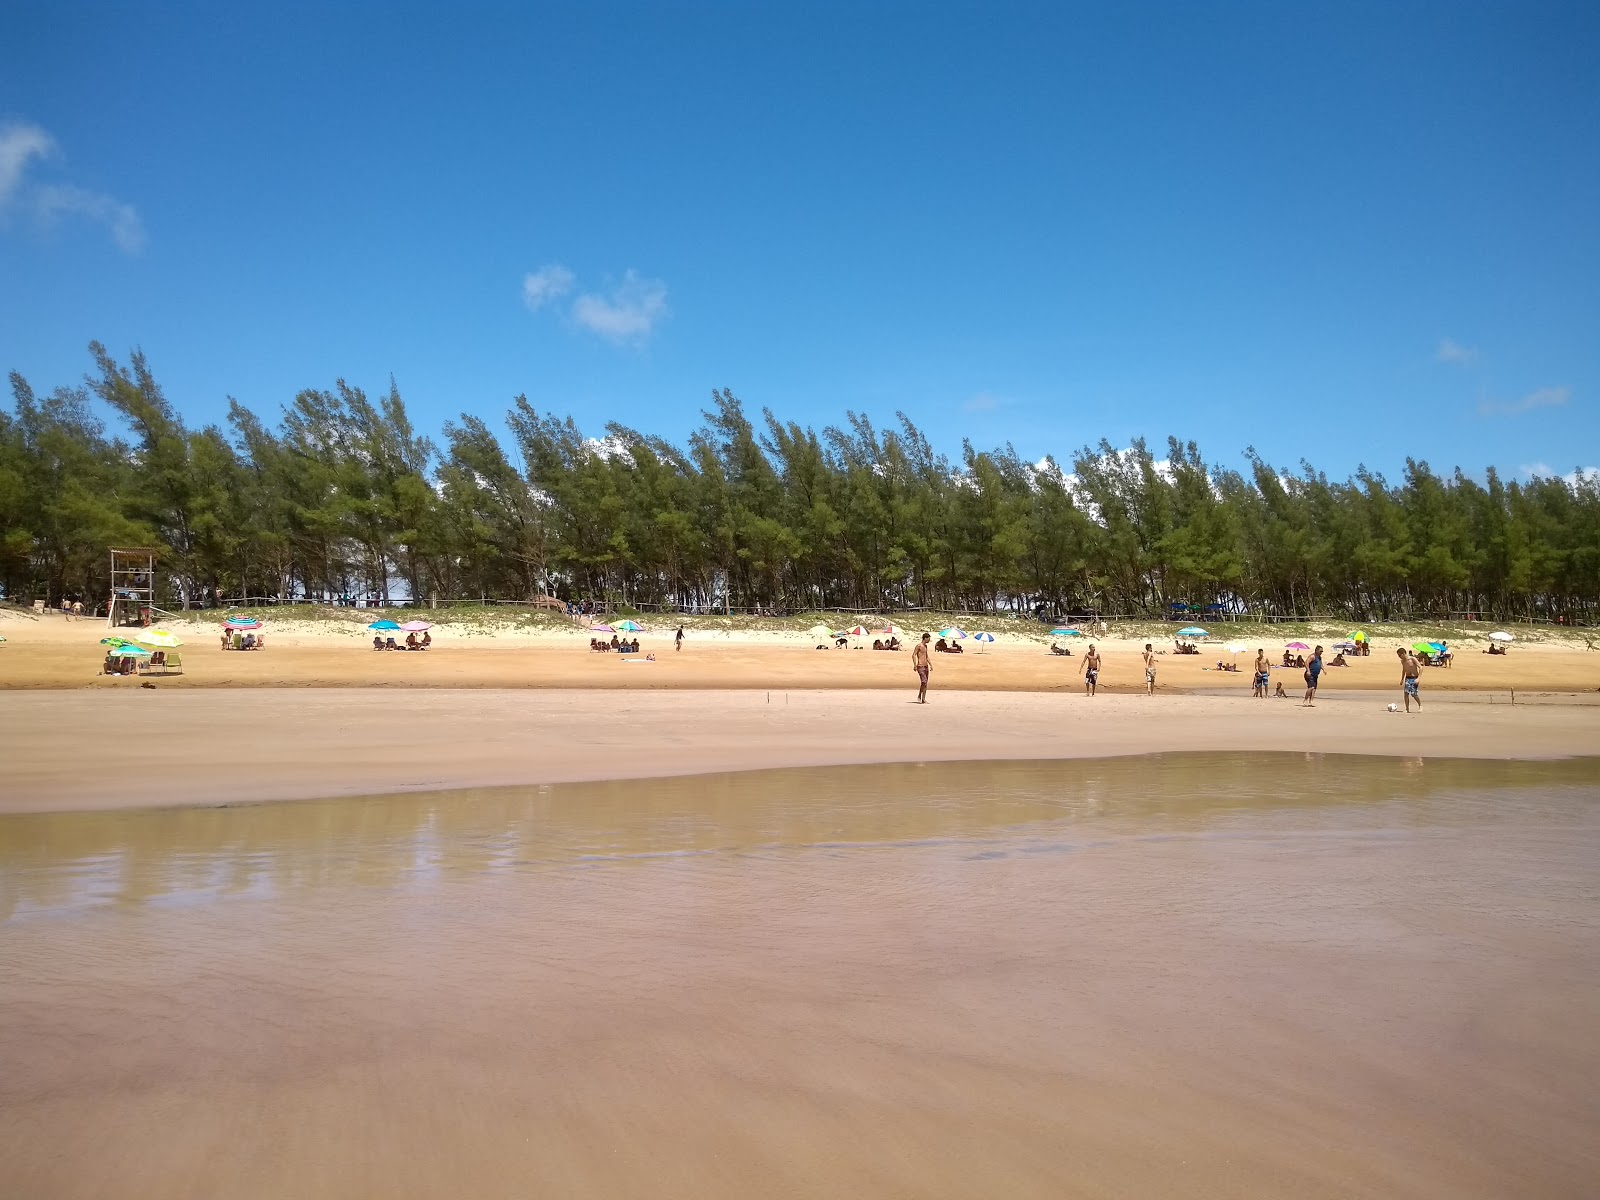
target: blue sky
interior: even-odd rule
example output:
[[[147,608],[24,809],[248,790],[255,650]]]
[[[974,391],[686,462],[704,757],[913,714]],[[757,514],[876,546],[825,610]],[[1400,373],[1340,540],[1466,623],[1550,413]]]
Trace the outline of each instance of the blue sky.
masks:
[[[1194,437],[1212,460],[1236,467],[1247,444],[1287,467],[1304,457],[1338,477],[1362,463],[1396,476],[1408,454],[1473,472],[1600,465],[1600,7],[1592,3],[1236,5],[354,5],[9,5],[0,11],[0,362],[42,389],[81,378],[89,340],[146,351],[168,394],[195,424],[221,418],[229,395],[270,416],[299,389],[347,381],[380,392],[392,373],[426,431],[465,410],[496,420],[517,392],[599,434],[608,419],[682,439],[714,387],[819,428],[854,407],[884,425],[903,409],[953,456],[962,439],[1066,459],[1085,442]]]

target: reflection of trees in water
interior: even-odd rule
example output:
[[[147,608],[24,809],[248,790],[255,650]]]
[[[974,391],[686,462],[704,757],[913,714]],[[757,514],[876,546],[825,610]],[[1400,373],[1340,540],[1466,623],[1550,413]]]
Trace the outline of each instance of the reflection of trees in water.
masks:
[[[1214,753],[1081,760],[875,765],[386,796],[223,808],[29,815],[0,819],[0,916],[31,910],[190,896],[280,896],[337,883],[392,889],[430,885],[447,876],[706,852],[790,851],[1055,833],[1090,822],[1106,835],[1216,828],[1232,815],[1295,811],[1301,822],[1314,810],[1404,801],[1499,788],[1600,784],[1597,761],[1483,762],[1327,755]],[[1397,816],[1401,820],[1426,820],[1426,810]]]

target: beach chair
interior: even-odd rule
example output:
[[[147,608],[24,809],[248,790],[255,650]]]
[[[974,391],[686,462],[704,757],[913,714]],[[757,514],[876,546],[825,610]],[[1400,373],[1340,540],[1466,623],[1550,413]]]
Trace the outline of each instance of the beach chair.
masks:
[[[183,674],[183,666],[180,653],[176,651],[168,651],[165,656],[163,674],[170,674],[175,672],[179,674]]]

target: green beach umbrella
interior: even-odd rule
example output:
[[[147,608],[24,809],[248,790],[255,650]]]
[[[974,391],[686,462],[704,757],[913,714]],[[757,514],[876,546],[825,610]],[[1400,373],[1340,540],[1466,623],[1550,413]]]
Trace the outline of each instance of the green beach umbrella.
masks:
[[[639,632],[643,631],[643,627],[637,623],[631,620],[624,620],[614,624],[614,629],[619,632]]]

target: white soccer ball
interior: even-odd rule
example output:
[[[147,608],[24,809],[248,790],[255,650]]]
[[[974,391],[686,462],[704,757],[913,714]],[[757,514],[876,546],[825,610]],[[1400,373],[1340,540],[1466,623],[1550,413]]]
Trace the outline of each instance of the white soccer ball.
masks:
[[[1399,711],[1399,706],[1392,702],[1387,705],[1387,711],[1391,713],[1395,713]]]

